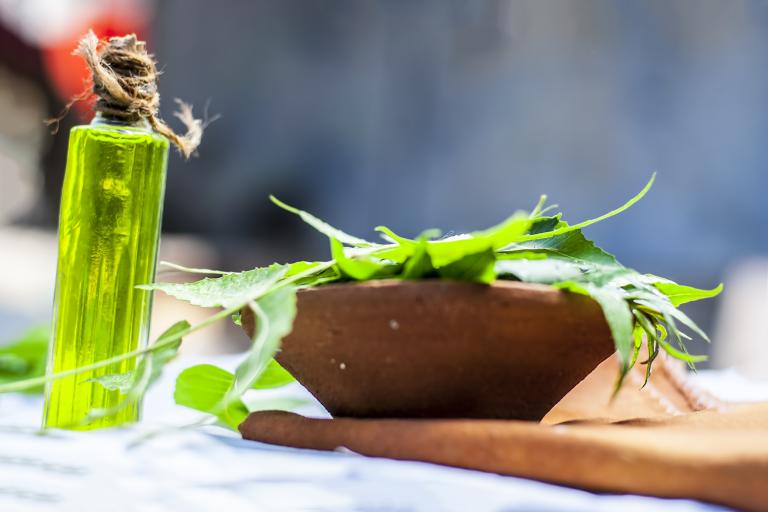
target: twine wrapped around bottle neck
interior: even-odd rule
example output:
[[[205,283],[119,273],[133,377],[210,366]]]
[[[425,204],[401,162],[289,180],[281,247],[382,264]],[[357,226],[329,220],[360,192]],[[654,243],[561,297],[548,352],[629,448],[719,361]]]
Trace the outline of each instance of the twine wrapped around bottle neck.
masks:
[[[189,158],[200,144],[205,126],[202,120],[193,118],[192,106],[177,99],[179,110],[173,114],[185,125],[187,132],[182,135],[178,134],[159,118],[158,113],[160,98],[157,89],[156,79],[158,74],[154,57],[146,52],[146,43],[138,40],[135,34],[111,38],[106,42],[100,41],[92,30],[81,39],[73,54],[82,57],[91,71],[92,86],[72,100],[66,107],[63,115],[47,123],[54,124],[58,122],[75,102],[96,96],[94,110],[107,116],[131,123],[146,120],[154,131],[168,138],[178,149],[185,158]]]

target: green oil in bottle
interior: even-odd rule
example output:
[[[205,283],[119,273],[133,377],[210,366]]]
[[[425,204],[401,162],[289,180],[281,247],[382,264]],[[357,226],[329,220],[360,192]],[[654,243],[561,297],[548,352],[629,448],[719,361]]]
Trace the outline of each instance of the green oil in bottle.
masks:
[[[154,278],[159,239],[169,143],[165,137],[154,132],[145,120],[127,124],[98,115],[90,125],[74,127],[70,134],[67,165],[62,195],[59,225],[59,251],[54,304],[53,331],[49,357],[49,374],[74,369],[138,349],[147,343],[152,299],[151,292],[137,289],[136,285],[150,283]],[[134,357],[109,366],[50,381],[47,385],[43,423],[45,427],[89,429],[118,425],[139,420],[140,403],[132,403],[110,416],[87,422],[88,412],[95,408],[112,408],[123,401],[120,390],[111,391],[90,379],[104,375],[130,372],[137,365]]]

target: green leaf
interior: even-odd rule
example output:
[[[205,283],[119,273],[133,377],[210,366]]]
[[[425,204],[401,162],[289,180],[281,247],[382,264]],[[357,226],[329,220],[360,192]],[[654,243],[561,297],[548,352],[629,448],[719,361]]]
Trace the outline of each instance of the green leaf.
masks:
[[[634,366],[636,362],[642,347],[643,337],[644,330],[636,323],[633,329],[634,350],[633,348],[632,358],[629,365],[630,368]]]
[[[186,321],[178,321],[161,334],[153,344],[150,351],[142,356],[135,370],[131,372],[104,375],[92,378],[86,382],[97,382],[108,390],[119,390],[124,393],[134,392],[138,396],[142,395],[161,375],[163,367],[175,358],[181,345],[182,339],[178,335],[188,330],[191,325]],[[166,340],[172,340],[169,344],[160,343]]]
[[[667,296],[671,303],[676,307],[682,304],[690,302],[714,297],[720,294],[724,288],[721,283],[717,287],[710,290],[700,289],[675,283],[670,281],[665,280],[663,281],[657,281],[655,285],[657,289]]]
[[[548,254],[536,251],[520,250],[508,252],[497,252],[496,255],[497,260],[516,260],[520,259],[531,260],[545,260],[551,258]]]
[[[634,346],[632,313],[627,303],[623,298],[620,292],[604,288],[596,288],[589,293],[591,297],[600,304],[613,338],[619,357],[621,368],[620,380],[629,370]]]
[[[310,272],[314,269],[315,270],[322,266],[323,266],[324,262],[319,262],[300,261],[289,264],[284,275],[285,278],[293,277],[294,276],[305,273]]]
[[[646,195],[655,180],[656,173],[654,172],[644,188],[636,195],[623,205],[601,216],[570,226],[564,226],[551,231],[527,235],[521,241],[544,239],[560,235],[583,228],[602,221],[621,213],[636,203]]]
[[[693,364],[706,361],[708,357],[704,355],[691,355],[686,352],[682,352],[676,349],[671,345],[665,341],[658,337],[657,341],[662,348],[673,357],[686,362]]]
[[[652,372],[652,366],[659,353],[659,349],[658,338],[651,338],[648,343],[649,356],[645,363],[646,367],[646,373],[644,382],[642,387],[644,388],[648,383]]]
[[[283,286],[248,304],[256,317],[256,331],[252,346],[233,374],[222,369],[211,365],[197,365],[183,371],[177,379],[174,397],[177,404],[192,408],[215,416],[225,424],[234,429],[244,420],[249,412],[242,399],[245,392],[256,387],[265,387],[285,382],[287,377],[279,368],[273,359],[282,338],[290,333],[296,312],[296,288],[292,286]],[[271,374],[266,372],[271,368]]]
[[[279,200],[274,196],[270,195],[270,200],[279,207],[289,212],[296,214],[305,222],[321,233],[324,234],[330,238],[334,238],[344,244],[361,247],[366,247],[374,245],[365,240],[348,234],[330,225],[316,217],[304,211],[289,205]]]
[[[202,268],[192,268],[180,265],[172,262],[165,261],[161,261],[157,264],[160,266],[164,266],[181,272],[199,274],[203,274],[224,275],[234,273],[232,272],[224,271]]]
[[[598,247],[590,240],[585,237],[581,230],[577,229],[566,233],[548,238],[531,240],[511,244],[501,249],[501,252],[530,251],[541,251],[565,259],[577,260],[595,266],[603,266],[612,267],[621,266],[613,255],[606,252]],[[530,232],[535,233],[539,229],[556,225],[568,227],[567,223],[559,221],[559,217],[551,217],[538,220]]]
[[[502,275],[513,276],[521,281],[544,284],[554,284],[562,282],[576,281],[580,281],[584,279],[585,269],[571,262],[551,258],[531,260],[524,258],[518,259],[508,259],[498,260],[495,265],[497,275]]]
[[[279,348],[281,340],[291,332],[296,312],[296,291],[294,287],[288,286],[274,290],[254,303],[248,304],[256,317],[257,328],[251,349],[235,371],[236,381],[229,393],[228,399],[239,399],[246,390],[250,389],[263,373]]]
[[[97,419],[115,415],[123,409],[140,401],[150,386],[158,380],[165,365],[175,358],[182,342],[180,335],[190,329],[190,324],[186,321],[178,321],[161,334],[152,345],[149,352],[143,354],[135,370],[131,372],[99,376],[88,380],[88,382],[96,382],[108,390],[119,390],[123,395],[122,399],[111,408],[92,408],[80,424],[87,424]]]
[[[19,338],[6,345],[0,347],[0,384],[20,381],[28,379],[42,377],[45,373],[48,350],[48,342],[50,335],[50,329],[46,326],[39,326],[28,330]],[[40,393],[44,390],[42,384],[23,390],[28,393]]]
[[[384,239],[406,247],[414,247],[418,244],[418,240],[409,239],[396,234],[389,228],[385,226],[378,226],[374,228],[374,230],[381,233]]]
[[[182,340],[179,336],[184,332],[190,329],[190,324],[186,321],[179,321],[168,328],[164,333],[160,335],[155,343],[156,349],[148,354],[141,362],[149,367],[142,370],[150,372],[149,384],[152,384],[160,377],[163,367],[170,362],[177,356]],[[169,344],[160,344],[165,340],[171,340]]]
[[[243,397],[243,402],[249,412],[260,411],[275,411],[279,410],[290,411],[300,407],[312,404],[312,401],[304,398],[290,397],[268,397],[254,396],[250,394]]]
[[[192,283],[157,283],[137,286],[139,288],[149,290],[158,290],[194,305],[205,307],[222,307],[227,308],[241,306],[247,302],[265,293],[283,277],[288,269],[285,265],[273,264],[268,267],[260,268],[238,273],[229,274],[216,278],[206,278]]]
[[[225,398],[234,384],[235,376],[226,370],[210,364],[202,364],[187,368],[181,372],[177,378],[174,393],[174,399],[177,404],[216,416],[221,421],[232,429],[237,429],[238,425],[244,421],[248,414],[248,410],[240,399],[225,403]]]
[[[0,354],[0,373],[4,374],[19,375],[26,374],[29,370],[29,365],[26,359],[11,353],[6,354]]]
[[[110,374],[94,377],[84,382],[94,382],[99,384],[106,389],[111,391],[118,390],[125,394],[133,386],[135,379],[136,372],[125,372],[127,373]]]
[[[434,266],[438,269],[455,262],[468,255],[477,254],[490,249],[496,250],[516,241],[526,233],[531,225],[531,220],[527,214],[520,212],[511,216],[503,222],[489,229],[475,232],[465,235],[459,235],[428,243],[428,251]]]
[[[657,300],[639,299],[634,301],[639,305],[658,311],[663,315],[669,327],[675,331],[677,330],[675,320],[677,320],[689,328],[708,342],[710,341],[706,334],[697,324],[681,311],[665,300]]]
[[[176,403],[217,416],[225,424],[236,429],[249,413],[242,400],[243,393],[259,385],[259,381],[269,366],[279,346],[281,339],[291,331],[296,311],[296,288],[291,286],[285,286],[274,290],[249,305],[256,317],[256,331],[252,346],[233,374],[222,369],[211,365],[198,365],[184,370],[177,379],[174,397]],[[266,382],[275,384],[286,377],[273,367],[273,374],[266,377]]]
[[[415,247],[413,254],[404,262],[403,269],[401,276],[404,279],[419,279],[436,275],[435,269],[428,251],[428,244],[427,240],[421,240]]]
[[[496,273],[494,267],[496,260],[495,254],[493,250],[489,248],[484,251],[474,254],[467,255],[458,260],[448,264],[438,269],[438,273],[442,278],[488,284],[492,283],[496,277]]]
[[[295,382],[294,377],[286,370],[273,358],[267,365],[263,372],[252,386],[252,389],[270,389],[284,386]]]
[[[527,232],[533,222],[525,212],[517,212],[501,223],[488,229],[427,242],[427,250],[433,266],[437,269],[458,261],[467,256],[481,253],[487,250],[497,250],[517,240]],[[398,235],[385,226],[378,226],[376,229],[398,244],[396,248],[386,246],[375,254],[379,257],[385,257],[400,261],[412,256],[419,244],[419,240],[412,240]],[[421,235],[434,235],[431,229]]]
[[[330,239],[332,256],[341,271],[343,275],[355,280],[362,281],[368,280],[382,272],[387,265],[383,262],[374,260],[365,255],[358,257],[348,257],[342,244],[334,238]]]
[[[588,283],[584,284],[572,282],[565,282],[556,284],[558,288],[588,295],[599,304],[608,325],[618,353],[621,366],[621,379],[629,369],[634,345],[633,328],[633,315],[627,302],[621,290],[608,287],[599,287]]]

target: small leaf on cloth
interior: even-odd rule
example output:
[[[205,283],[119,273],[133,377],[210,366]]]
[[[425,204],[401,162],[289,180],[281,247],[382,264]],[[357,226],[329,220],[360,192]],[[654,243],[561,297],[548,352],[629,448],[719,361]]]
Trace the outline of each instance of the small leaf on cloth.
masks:
[[[283,337],[291,332],[296,311],[296,288],[292,286],[283,286],[272,291],[249,305],[256,318],[256,327],[253,342],[243,361],[237,367],[234,374],[212,365],[197,365],[183,371],[177,379],[174,397],[176,403],[217,416],[222,422],[234,428],[246,418],[248,411],[241,400],[245,392],[259,386],[259,381],[271,367],[272,375],[267,374],[263,387],[280,384],[288,378],[274,366],[273,358]]]
[[[236,429],[239,424],[247,417],[248,411],[242,401],[238,399],[225,404],[225,398],[234,384],[235,376],[226,370],[210,364],[202,364],[187,368],[181,372],[177,378],[174,393],[174,399],[177,404],[216,416],[221,421],[232,429]]]
[[[48,350],[48,342],[50,335],[50,329],[46,326],[39,326],[28,330],[19,338],[6,345],[0,346],[0,384],[14,382],[43,376],[45,372]],[[44,389],[40,385],[24,390],[29,393],[40,393]]]

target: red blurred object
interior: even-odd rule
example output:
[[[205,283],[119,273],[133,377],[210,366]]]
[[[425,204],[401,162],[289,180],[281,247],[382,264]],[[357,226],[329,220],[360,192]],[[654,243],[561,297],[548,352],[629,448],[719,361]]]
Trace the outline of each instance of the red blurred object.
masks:
[[[146,9],[141,2],[131,2],[132,6],[128,9],[123,1],[118,9],[108,9],[100,15],[88,20],[83,20],[82,28],[72,33],[70,37],[64,38],[41,49],[43,65],[53,87],[64,102],[79,94],[87,87],[88,71],[82,59],[72,54],[82,36],[91,28],[99,38],[107,38],[113,36],[120,36],[130,33],[136,33],[141,39],[146,41],[148,23]],[[90,104],[86,102],[78,102],[72,107],[76,114],[83,121],[90,120],[91,114]]]

